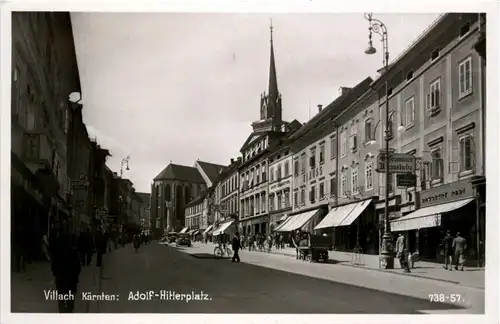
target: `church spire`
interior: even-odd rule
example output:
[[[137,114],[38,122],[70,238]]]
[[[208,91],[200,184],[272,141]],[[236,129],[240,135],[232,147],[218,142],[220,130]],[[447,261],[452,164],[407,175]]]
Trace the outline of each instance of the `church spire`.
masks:
[[[271,19],[270,30],[270,60],[269,77],[268,100],[268,105],[271,109],[272,115],[275,115],[276,110],[277,106],[277,102],[279,98],[279,95],[277,79],[275,63],[274,51],[273,42],[273,27]]]

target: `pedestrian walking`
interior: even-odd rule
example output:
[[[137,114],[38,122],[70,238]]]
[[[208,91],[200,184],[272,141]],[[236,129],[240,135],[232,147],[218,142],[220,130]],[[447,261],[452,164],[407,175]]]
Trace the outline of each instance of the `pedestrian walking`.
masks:
[[[450,230],[447,230],[446,234],[443,240],[443,249],[445,260],[445,264],[443,267],[447,270],[453,271],[452,270],[453,264],[453,253],[454,255],[453,244],[454,239],[451,234]],[[448,270],[448,265],[449,265],[449,269]]]
[[[238,253],[240,248],[241,248],[241,244],[239,232],[236,232],[232,240],[232,247],[233,253],[232,262],[240,262],[240,258]]]
[[[452,246],[454,251],[455,263],[455,270],[459,270],[458,268],[460,264],[460,271],[464,271],[465,255],[465,251],[467,247],[466,240],[466,239],[461,236],[459,231],[458,233],[457,231],[456,238],[452,241]]]
[[[136,233],[133,237],[133,243],[135,251],[136,252],[137,252],[141,244],[141,235],[138,233]]]
[[[76,237],[71,237],[66,233],[60,233],[53,243],[51,268],[55,281],[57,293],[69,296],[71,297],[66,300],[58,300],[58,308],[60,313],[72,313],[74,308],[75,298],[77,292],[78,280],[81,270],[81,262],[77,247]]]
[[[407,253],[405,236],[403,234],[399,234],[399,236],[396,242],[396,250],[397,256],[399,260],[401,268],[404,269],[404,272],[411,272],[409,268],[409,266],[406,255]]]

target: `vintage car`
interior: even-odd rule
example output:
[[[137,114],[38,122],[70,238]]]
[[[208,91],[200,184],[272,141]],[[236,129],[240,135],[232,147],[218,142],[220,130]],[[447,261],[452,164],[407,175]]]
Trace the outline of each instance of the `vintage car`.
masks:
[[[168,243],[175,243],[179,235],[179,233],[173,232],[169,232],[167,238],[168,236]]]
[[[180,233],[176,241],[176,246],[180,246],[185,245],[189,247],[191,247],[192,244],[191,243],[190,235],[187,233]]]

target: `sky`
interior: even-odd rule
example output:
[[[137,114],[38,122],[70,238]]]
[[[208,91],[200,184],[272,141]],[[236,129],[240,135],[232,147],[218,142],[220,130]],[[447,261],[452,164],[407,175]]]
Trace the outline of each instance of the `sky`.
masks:
[[[282,95],[284,120],[306,122],[318,112],[317,104],[327,105],[335,99],[341,86],[352,87],[369,76],[374,77],[382,66],[381,45],[378,34],[374,44],[380,52],[369,56],[363,53],[368,44],[368,24],[362,13],[350,14],[328,13],[260,14],[164,13],[98,13],[80,12],[71,14],[84,104],[84,118],[90,137],[94,138],[113,155],[106,164],[115,172],[120,172],[120,161],[130,154],[130,171],[125,171],[124,177],[130,178],[138,192],[150,192],[151,181],[170,163],[193,166],[197,159],[218,164],[229,164],[230,160],[239,156],[241,147],[252,131],[251,123],[259,119],[261,93],[268,90],[270,47],[270,23],[272,18],[275,56],[279,90]],[[440,14],[375,14],[388,28],[391,61],[407,48]]]

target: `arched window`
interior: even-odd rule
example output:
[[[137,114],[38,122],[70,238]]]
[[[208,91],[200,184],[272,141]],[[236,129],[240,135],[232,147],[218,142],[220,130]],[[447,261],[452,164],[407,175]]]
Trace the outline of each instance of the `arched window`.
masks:
[[[166,201],[171,201],[171,188],[170,184],[166,184],[164,190],[164,196]]]
[[[187,185],[184,190],[184,200],[186,204],[190,201],[191,197],[190,192],[189,185]]]
[[[373,140],[374,140],[374,138],[373,119],[369,118],[370,119],[365,120],[364,130],[365,134],[365,143],[367,143]]]

